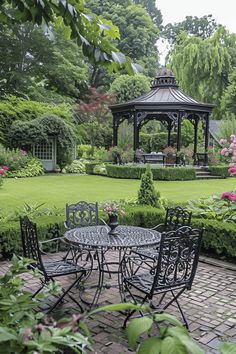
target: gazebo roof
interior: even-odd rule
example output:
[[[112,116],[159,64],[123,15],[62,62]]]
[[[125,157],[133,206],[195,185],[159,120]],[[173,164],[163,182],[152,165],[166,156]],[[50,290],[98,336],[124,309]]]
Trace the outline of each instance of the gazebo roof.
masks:
[[[147,93],[139,97],[129,101],[122,103],[109,106],[113,113],[120,112],[126,112],[130,110],[147,111],[159,111],[164,112],[170,110],[181,110],[192,111],[211,112],[215,105],[201,102],[189,96],[180,90],[176,82],[173,74],[169,69],[163,68],[159,74],[152,83],[151,90]]]

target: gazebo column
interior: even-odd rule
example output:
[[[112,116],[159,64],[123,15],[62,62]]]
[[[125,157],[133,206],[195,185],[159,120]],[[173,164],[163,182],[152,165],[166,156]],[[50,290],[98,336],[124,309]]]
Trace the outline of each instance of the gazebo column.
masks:
[[[204,165],[207,166],[208,166],[208,154],[209,138],[209,113],[206,113],[205,120],[205,135],[204,133],[205,137],[205,154]]]
[[[137,113],[134,113],[133,122],[133,142],[134,158],[135,163],[136,161],[136,155],[135,153],[136,151],[139,147],[139,130],[137,122]]]
[[[171,144],[171,136],[172,124],[170,123],[168,123],[168,135],[167,142],[167,146],[170,146]]]
[[[194,118],[194,141],[193,156],[194,164],[196,164],[196,156],[197,152],[198,138],[198,125],[199,119],[196,115]]]
[[[177,147],[176,164],[178,165],[180,161],[180,157],[178,156],[181,148],[181,132],[182,118],[184,114],[184,112],[180,111],[178,112],[177,125]]]
[[[113,146],[117,146],[118,144],[118,128],[119,126],[118,119],[117,115],[114,115],[113,118]]]

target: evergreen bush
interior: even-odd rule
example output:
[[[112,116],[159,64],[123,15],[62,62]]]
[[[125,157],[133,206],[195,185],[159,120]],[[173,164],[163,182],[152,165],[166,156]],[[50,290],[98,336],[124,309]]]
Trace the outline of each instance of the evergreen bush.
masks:
[[[138,194],[138,204],[145,205],[150,205],[154,207],[158,206],[158,201],[160,197],[160,193],[156,191],[153,182],[153,176],[150,165],[148,163],[145,173],[142,175],[140,188]]]

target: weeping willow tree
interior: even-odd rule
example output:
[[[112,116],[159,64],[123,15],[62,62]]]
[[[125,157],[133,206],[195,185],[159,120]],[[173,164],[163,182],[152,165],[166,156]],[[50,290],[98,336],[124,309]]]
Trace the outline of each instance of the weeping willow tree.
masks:
[[[236,53],[236,34],[229,34],[224,27],[220,27],[211,37],[205,39],[200,37],[190,36],[186,32],[181,33],[172,51],[170,58],[170,65],[181,88],[191,96],[204,102],[214,103],[217,105],[213,113],[215,118],[220,118],[220,102],[222,94],[228,83],[228,77],[232,69],[234,57]]]

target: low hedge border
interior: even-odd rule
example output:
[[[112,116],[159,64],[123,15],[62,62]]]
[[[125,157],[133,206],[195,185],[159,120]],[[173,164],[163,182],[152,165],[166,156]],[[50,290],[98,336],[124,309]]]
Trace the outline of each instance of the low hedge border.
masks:
[[[225,165],[226,166],[209,166],[209,169],[212,174],[212,175],[221,176],[223,178],[225,178],[230,177],[230,173],[228,172],[229,166]]]
[[[89,162],[91,163],[86,163],[85,166],[85,170],[86,174],[96,174],[98,173],[94,173],[94,167],[98,165],[100,163],[96,162]]]
[[[223,255],[231,257],[236,257],[236,240],[235,223],[224,223],[220,221],[205,219],[199,219],[193,218],[192,225],[196,228],[204,227],[205,229],[203,240],[203,250],[212,251],[217,255]],[[165,210],[146,206],[131,206],[126,208],[126,215],[119,220],[121,224],[134,225],[149,228],[151,228],[163,222],[165,217]],[[1,224],[0,229],[0,259],[6,259],[11,257],[13,253],[20,254],[21,250],[21,244],[19,222],[5,224]],[[63,235],[65,231],[64,226],[64,216],[45,216],[33,220],[37,223],[38,229],[38,235],[40,240],[43,240],[52,238],[56,235]],[[107,216],[103,211],[99,216],[107,220]],[[52,249],[46,249],[47,252]]]
[[[156,168],[151,167],[153,175],[153,180],[165,180],[169,181],[182,180],[192,180],[196,179],[196,173],[194,168],[188,168],[180,167],[182,168],[164,167],[154,167]],[[132,166],[126,165],[122,166],[118,165],[107,164],[106,167],[108,177],[117,178],[140,179],[142,175],[146,170],[146,166]]]

